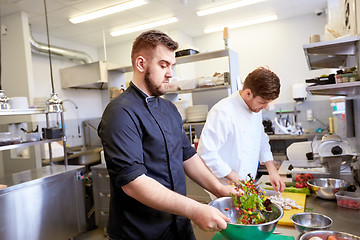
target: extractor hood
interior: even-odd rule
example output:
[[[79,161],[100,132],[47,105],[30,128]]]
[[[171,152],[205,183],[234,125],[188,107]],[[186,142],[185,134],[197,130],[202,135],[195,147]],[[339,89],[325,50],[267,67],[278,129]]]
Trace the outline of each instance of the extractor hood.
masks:
[[[95,62],[81,65],[78,65],[71,67],[60,69],[60,75],[61,85],[63,89],[69,88],[92,89],[107,89],[108,83],[108,69],[107,62],[103,61],[99,61]]]

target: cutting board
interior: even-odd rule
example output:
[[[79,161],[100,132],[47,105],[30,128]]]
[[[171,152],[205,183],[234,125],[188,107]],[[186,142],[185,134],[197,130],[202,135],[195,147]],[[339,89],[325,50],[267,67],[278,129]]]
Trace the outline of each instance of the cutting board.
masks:
[[[3,189],[7,187],[7,185],[0,184],[0,189]]]
[[[278,224],[281,225],[293,226],[295,225],[291,222],[290,217],[294,214],[304,212],[306,198],[306,194],[300,193],[295,193],[283,192],[281,193],[283,197],[292,199],[293,200],[299,205],[303,207],[302,209],[298,209],[284,210],[284,216],[279,220]]]

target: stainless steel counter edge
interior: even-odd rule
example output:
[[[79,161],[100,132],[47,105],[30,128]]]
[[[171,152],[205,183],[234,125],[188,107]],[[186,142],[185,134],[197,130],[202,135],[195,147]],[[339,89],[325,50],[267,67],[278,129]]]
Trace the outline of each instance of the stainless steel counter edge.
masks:
[[[85,170],[85,166],[79,165],[75,166],[73,165],[69,165],[65,167],[64,165],[53,165],[51,166],[46,166],[41,168],[28,170],[17,173],[12,174],[6,177],[0,178],[0,184],[4,184],[8,186],[0,191],[0,195],[28,186],[39,183],[39,182],[43,181],[48,178],[53,177],[57,178],[65,174],[73,173],[77,171]]]
[[[307,133],[305,134],[300,135],[282,134],[270,134],[268,135],[270,140],[294,140],[292,139],[312,140],[316,134],[321,136],[324,134],[318,133]]]

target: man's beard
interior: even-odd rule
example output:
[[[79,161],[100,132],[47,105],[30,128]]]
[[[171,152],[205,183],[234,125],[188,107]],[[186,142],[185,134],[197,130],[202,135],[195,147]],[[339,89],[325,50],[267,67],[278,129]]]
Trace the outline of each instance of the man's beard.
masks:
[[[167,91],[167,87],[166,89],[162,89],[162,83],[161,83],[158,85],[156,85],[155,81],[150,77],[151,73],[151,69],[146,69],[145,74],[145,80],[144,78],[147,87],[152,97],[153,96],[160,96],[166,93]]]

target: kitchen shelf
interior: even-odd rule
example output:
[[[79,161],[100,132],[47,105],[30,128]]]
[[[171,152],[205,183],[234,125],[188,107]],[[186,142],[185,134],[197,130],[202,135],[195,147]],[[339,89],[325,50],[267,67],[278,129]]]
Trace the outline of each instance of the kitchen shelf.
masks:
[[[176,63],[179,64],[193,62],[208,60],[218,58],[230,56],[234,51],[230,49],[222,49],[224,50],[219,50],[210,52],[200,53],[192,55],[182,56],[176,58]]]
[[[27,147],[40,144],[46,144],[46,142],[49,146],[49,150],[50,162],[52,165],[53,161],[51,149],[51,142],[61,141],[63,142],[64,156],[64,165],[67,166],[68,164],[67,152],[66,147],[66,138],[64,130],[64,128],[62,128],[62,136],[61,138],[51,139],[44,139],[39,141],[25,142],[16,144],[12,144],[0,146],[0,151],[15,149],[25,147]],[[44,109],[38,108],[40,109],[18,109],[0,110],[0,116],[9,116],[26,115],[41,114],[45,114],[46,120],[46,127],[49,127],[50,123],[49,122],[49,114],[54,114],[52,113],[47,113]],[[61,124],[61,126],[65,126],[63,112],[60,112]]]
[[[227,84],[226,85],[222,85],[209,87],[205,87],[192,89],[184,90],[169,91],[165,94],[181,94],[197,92],[201,92],[214,90],[223,89],[229,89],[231,86]]]
[[[43,144],[53,142],[60,141],[64,140],[61,138],[57,138],[59,139],[46,139],[38,141],[26,142],[21,143],[17,144],[12,144],[1,146],[0,147],[0,151],[14,149],[24,147],[26,147],[39,144]]]
[[[340,38],[333,40],[314,43],[303,46],[306,59],[310,70],[328,68],[333,68],[338,69],[340,66],[345,67],[353,67],[356,63],[357,71],[357,76],[360,77],[360,54],[359,56],[360,48],[360,36],[354,36],[352,37]],[[311,86],[307,87],[307,91],[314,95],[341,96],[352,97],[357,98],[360,93],[360,81],[353,82],[321,85]],[[353,66],[346,66],[351,63]]]
[[[337,39],[333,40],[314,43],[303,46],[308,66],[310,70],[326,68],[338,68],[341,66],[346,66],[346,62],[350,56],[356,56],[358,51],[357,49],[360,40],[360,36],[350,37]]]
[[[183,125],[186,126],[198,126],[206,124],[205,123],[205,121],[202,121],[198,122],[184,122]]]
[[[336,84],[331,84],[321,85],[311,86],[307,87],[307,91],[311,92],[311,94],[316,95],[323,95],[344,96],[359,96],[360,92],[360,81],[355,81],[357,82],[340,83]]]
[[[42,114],[46,113],[45,112],[45,109],[10,109],[8,110],[0,110],[0,116],[6,116],[23,115]]]

